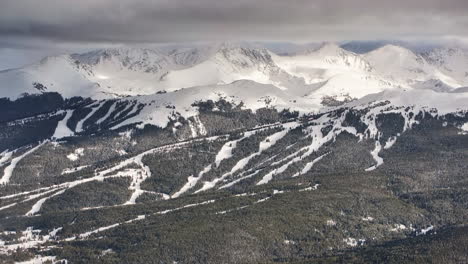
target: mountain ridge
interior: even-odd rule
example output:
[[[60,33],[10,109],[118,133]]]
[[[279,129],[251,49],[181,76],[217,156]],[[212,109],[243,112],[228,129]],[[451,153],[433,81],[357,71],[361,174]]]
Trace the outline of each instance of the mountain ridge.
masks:
[[[42,91],[34,88],[35,84],[50,92],[57,91],[67,97],[83,95],[98,98],[108,98],[135,95],[151,94],[161,91],[169,91],[187,87],[228,83],[241,79],[248,79],[261,83],[268,83],[296,95],[311,95],[324,84],[335,83],[330,89],[324,86],[319,96],[335,96],[342,97],[347,94],[354,99],[364,95],[358,86],[366,85],[372,87],[370,93],[393,87],[438,89],[436,80],[440,80],[453,89],[466,86],[468,82],[468,74],[463,75],[463,70],[454,70],[465,65],[460,62],[455,62],[451,53],[436,51],[430,54],[418,55],[405,48],[393,45],[386,45],[365,54],[358,54],[347,51],[332,43],[325,43],[319,47],[300,54],[285,56],[279,56],[263,48],[245,47],[241,45],[224,44],[214,47],[173,50],[169,52],[156,49],[122,48],[97,50],[81,54],[62,55],[43,59],[42,63],[38,63],[22,68],[0,72],[0,82],[4,88],[0,96],[16,98],[23,93],[38,93]],[[391,56],[393,62],[395,57],[401,58],[399,63],[394,62],[389,71],[383,62],[388,61]],[[441,56],[453,61],[449,66],[441,65]],[[337,83],[335,80],[338,75],[345,79]],[[74,80],[69,83],[64,76]]]

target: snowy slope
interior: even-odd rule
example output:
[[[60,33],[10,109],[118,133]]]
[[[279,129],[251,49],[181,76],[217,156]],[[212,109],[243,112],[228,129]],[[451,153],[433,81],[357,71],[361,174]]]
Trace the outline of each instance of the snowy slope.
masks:
[[[306,83],[316,85],[315,91],[310,91],[305,95],[318,101],[325,96],[333,96],[341,100],[346,97],[359,98],[367,94],[381,91],[384,89],[391,87],[391,83],[374,74],[372,65],[365,60],[361,56],[345,50],[332,43],[327,43],[314,50],[293,56],[276,56],[275,61],[279,66],[290,74],[304,79]]]
[[[48,57],[35,64],[22,68],[3,71],[0,72],[0,88],[1,90],[0,97],[16,98],[23,93],[33,94],[43,92],[51,92],[56,91],[60,92],[63,96],[68,97],[79,95],[87,97],[100,97],[98,85],[90,81],[86,77],[79,73],[73,65],[72,59],[67,55]],[[38,88],[34,88],[34,84],[38,84]]]
[[[422,56],[414,53],[408,49],[399,46],[391,45],[385,45],[385,46],[365,54],[364,57],[372,66],[378,75],[404,88],[424,88],[438,90],[437,86],[434,86],[438,83],[431,80],[439,80],[447,85],[447,87],[458,87],[462,84],[450,76],[442,72],[431,64]]]
[[[347,51],[332,43],[326,43],[316,48],[310,48],[291,56],[279,56],[265,49],[247,45],[224,44],[204,47],[164,49],[120,48],[98,50],[86,53],[48,57],[35,64],[20,68],[0,72],[0,97],[8,97],[14,99],[25,93],[36,93],[57,91],[65,97],[80,96],[97,99],[147,95],[163,92],[169,92],[201,86],[211,86],[232,83],[239,80],[249,80],[257,83],[271,85],[272,92],[283,91],[284,101],[294,98],[304,98],[315,107],[329,98],[338,102],[361,98],[367,95],[395,88],[404,89],[431,90],[442,93],[449,92],[468,85],[468,57],[467,52],[460,49],[438,49],[428,54],[420,55],[402,47],[391,45],[387,45],[365,54],[357,54]]]
[[[464,49],[458,48],[438,48],[428,53],[423,54],[427,61],[433,65],[441,72],[445,75],[449,76],[455,80],[459,85],[464,86],[468,86],[468,51]]]
[[[243,104],[243,108],[255,110],[265,107],[274,107],[279,110],[284,109],[289,109],[306,113],[318,110],[320,106],[313,103],[310,99],[289,95],[284,91],[272,85],[264,84],[260,84],[253,81],[241,80],[230,84],[201,86],[184,89],[178,91],[146,96],[132,97],[121,99],[121,101],[135,101],[145,106],[139,115],[128,119],[113,128],[115,129],[128,124],[139,124],[140,128],[146,124],[150,124],[165,128],[171,118],[174,120],[178,113],[185,118],[198,115],[198,107],[192,105],[194,102],[211,100],[216,101],[223,99],[235,105]]]
[[[277,65],[273,58],[273,54],[267,50],[262,48],[257,48],[223,45],[213,55],[206,60],[192,67],[185,69],[171,72],[162,80],[167,83],[167,87],[180,88],[218,84],[227,84],[239,80],[250,80],[264,84],[271,84],[283,90],[287,90],[296,95],[303,94],[312,90],[313,86],[307,85],[303,79],[289,74]]]
[[[408,90],[394,89],[390,89],[379,93],[368,95],[360,99],[347,104],[344,106],[351,107],[367,106],[370,104],[375,104],[379,102],[390,102],[393,107],[413,107],[416,109],[424,109],[429,112],[434,111],[439,115],[443,114],[461,112],[468,112],[468,92],[456,93],[441,93],[431,90],[426,89],[422,90],[414,89]]]

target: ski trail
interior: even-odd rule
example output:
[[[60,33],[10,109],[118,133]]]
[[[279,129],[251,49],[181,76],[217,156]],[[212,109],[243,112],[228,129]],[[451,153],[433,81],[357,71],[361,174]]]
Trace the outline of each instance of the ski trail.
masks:
[[[161,211],[147,215],[140,215],[137,217],[133,219],[126,221],[98,228],[94,230],[87,232],[81,234],[64,240],[67,241],[71,241],[77,239],[75,238],[79,238],[81,239],[89,237],[90,235],[98,233],[115,228],[121,225],[130,223],[143,220],[147,218],[145,217],[156,215],[164,215],[168,213],[182,210],[188,208],[196,207],[198,206],[210,204],[215,202],[215,200],[209,200],[203,202],[185,205],[184,206],[172,209]]]
[[[133,186],[128,187],[134,191],[129,201],[130,205],[142,193],[152,193],[163,196],[164,199],[170,199],[169,195],[161,193],[157,193],[149,191],[141,190],[140,185],[143,179],[142,178],[138,179],[136,175],[139,173],[140,169],[130,169],[119,172],[113,175],[108,175],[129,165],[135,163],[142,167],[148,168],[140,161],[144,156],[150,154],[177,148],[182,147],[193,142],[201,141],[198,139],[193,139],[188,141],[175,143],[158,147],[148,150],[133,157],[125,160],[113,167],[102,171],[96,171],[93,177],[73,181],[40,188],[29,191],[8,195],[0,197],[0,200],[10,199],[27,195],[31,195],[29,197],[19,202],[17,202],[0,207],[0,211],[14,206],[20,203],[26,202],[47,194],[64,188],[66,190],[82,184],[94,181],[102,181],[105,179],[117,177],[131,177]],[[213,137],[202,139],[203,140],[215,140],[219,138],[219,136],[213,136]],[[145,174],[150,176],[149,167]]]
[[[398,137],[394,136],[389,138],[388,139],[384,147],[384,149],[389,149],[396,143],[397,139],[397,138]]]
[[[83,131],[83,125],[85,121],[89,119],[92,115],[94,115],[97,110],[99,110],[102,105],[102,103],[97,103],[99,104],[95,104],[89,107],[93,108],[92,109],[90,113],[85,117],[77,123],[75,130],[78,134],[79,133]]]
[[[310,145],[301,149],[296,153],[299,153],[304,150],[308,150],[304,154],[295,157],[291,160],[282,166],[278,168],[273,170],[264,176],[256,185],[261,185],[266,184],[272,180],[274,175],[280,174],[287,170],[289,166],[300,161],[316,152],[324,145],[328,142],[335,139],[342,131],[346,131],[350,129],[341,126],[343,119],[343,115],[333,121],[333,128],[325,137],[321,130],[329,124],[327,120],[323,120],[323,116],[314,122],[320,122],[319,124],[307,128],[308,132],[312,137],[312,141]]]
[[[92,231],[91,231],[78,235],[78,237],[82,239],[85,238],[89,237],[90,235],[105,231],[113,228],[117,227],[123,223],[115,223],[117,224],[108,225],[110,226],[101,227]]]
[[[26,216],[31,216],[37,213],[41,210],[42,206],[44,203],[46,201],[51,198],[64,193],[67,189],[65,189],[60,191],[59,191],[52,195],[47,197],[45,197],[36,202],[32,207],[31,210],[26,213]]]
[[[291,177],[297,177],[297,176],[305,174],[310,171],[315,164],[321,160],[331,152],[324,154],[316,158],[312,161],[306,164],[303,169],[302,169],[300,173],[297,173]]]
[[[376,162],[376,165],[374,165],[366,169],[365,171],[372,171],[376,169],[378,167],[384,163],[383,159],[379,156],[379,152],[381,151],[382,147],[379,141],[376,141],[375,145],[375,149],[370,152],[373,158]]]
[[[191,134],[192,138],[196,138],[197,136],[197,132],[193,123],[191,120],[188,120],[189,125],[191,132]]]
[[[74,110],[67,110],[66,113],[65,117],[60,121],[58,123],[52,138],[57,139],[59,139],[65,137],[69,137],[74,135],[74,133],[69,127],[68,129],[67,123],[73,114]]]
[[[187,183],[177,192],[170,197],[172,198],[176,198],[178,197],[189,190],[190,189],[194,187],[202,177],[203,175],[207,173],[212,169],[212,165],[211,164],[206,167],[199,173],[198,177],[189,176],[187,180]]]
[[[233,150],[237,147],[237,143],[242,141],[250,137],[259,131],[247,131],[249,132],[245,132],[242,138],[235,140],[226,142],[221,149],[217,154],[215,158],[215,163],[216,167],[219,167],[220,163],[224,160],[231,158],[233,154]]]
[[[295,122],[290,122],[292,123],[283,124],[283,130],[279,132],[273,134],[269,136],[264,140],[260,143],[258,151],[240,160],[232,167],[231,171],[224,174],[222,176],[211,181],[205,181],[203,187],[196,191],[195,193],[203,192],[212,188],[218,183],[223,180],[237,172],[241,170],[248,164],[250,160],[262,154],[266,150],[277,143],[280,139],[284,137],[290,130],[299,126],[299,123]]]
[[[49,141],[47,140],[39,144],[35,147],[31,149],[23,154],[17,157],[12,159],[9,165],[4,169],[4,173],[2,178],[0,180],[0,184],[8,184],[15,168],[20,161],[27,156],[31,154]]]
[[[40,197],[56,191],[60,189],[58,188],[52,188],[48,190],[41,193],[31,195],[27,198],[19,202],[15,202],[11,204],[1,207],[0,206],[0,211],[11,207],[17,205],[17,204],[27,202],[36,199]],[[11,197],[13,197],[12,194]],[[7,198],[2,198],[5,199]]]
[[[117,120],[123,117],[124,117],[124,113],[130,109],[133,109],[131,108],[136,107],[136,103],[135,102],[127,101],[128,103],[124,109],[117,114],[114,118],[114,120]]]
[[[195,122],[197,125],[198,130],[199,134],[203,136],[207,135],[207,133],[206,129],[204,125],[201,121],[198,115],[194,117]]]
[[[10,159],[12,156],[12,154],[16,151],[9,151],[7,150],[3,152],[0,155],[1,155],[0,162],[0,167],[5,165]]]
[[[250,174],[237,179],[231,182],[220,187],[218,188],[221,189],[229,188],[242,181],[246,179],[251,178],[259,173],[262,170],[258,170]]]
[[[309,148],[309,146],[304,146],[306,147],[303,147],[297,151],[285,157],[278,161],[273,162],[269,165],[274,166],[276,166],[281,164],[291,159],[296,157],[297,156],[302,152],[307,151]]]
[[[132,179],[132,183],[130,185],[129,190],[133,190],[133,192],[130,198],[127,202],[124,203],[125,205],[134,204],[136,203],[136,199],[144,193],[147,191],[142,190],[141,187],[141,183],[143,182],[152,175],[149,167],[145,165],[142,161],[143,155],[138,155],[137,157],[133,159],[133,162],[140,166],[142,170],[138,170],[136,173],[132,173],[129,175]],[[167,199],[170,197],[167,195],[163,195],[163,199]]]
[[[109,109],[105,115],[105,116],[102,117],[96,121],[96,124],[100,124],[109,118],[112,113],[114,112],[116,105],[115,101],[114,104],[113,102]]]
[[[242,137],[236,140],[226,142],[218,152],[215,158],[214,166],[219,167],[220,163],[224,160],[231,158],[233,154],[232,155],[233,150],[237,147],[237,143],[242,141],[250,137],[259,131],[258,130],[246,131]],[[204,174],[208,173],[212,168],[212,163],[206,167],[199,173],[198,177],[194,177],[193,175],[188,177],[187,182],[181,189],[172,196],[172,198],[176,198],[187,191],[195,186]]]

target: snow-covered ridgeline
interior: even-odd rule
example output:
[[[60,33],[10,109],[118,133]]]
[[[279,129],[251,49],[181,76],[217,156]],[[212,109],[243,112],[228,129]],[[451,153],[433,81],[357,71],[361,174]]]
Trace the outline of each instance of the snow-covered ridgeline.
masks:
[[[441,50],[432,52],[426,56],[421,56],[405,48],[393,45],[387,45],[366,54],[358,54],[342,49],[338,44],[328,43],[315,50],[288,56],[279,56],[263,48],[249,46],[227,45],[181,50],[169,54],[155,50],[135,48],[109,49],[92,51],[88,53],[47,57],[40,62],[22,68],[3,71],[0,75],[0,84],[9,84],[13,89],[6,89],[0,96],[15,99],[25,92],[32,94],[41,92],[32,85],[32,83],[46,84],[46,90],[51,92],[55,91],[67,97],[77,96],[101,98],[110,98],[151,94],[158,91],[171,91],[182,88],[231,82],[244,79],[275,86],[292,94],[309,94],[312,87],[318,88],[310,94],[317,98],[324,94],[341,97],[348,95],[353,98],[359,98],[366,94],[375,93],[391,87],[402,87],[399,89],[428,89],[450,91],[456,88],[468,86],[466,75],[467,52],[460,50],[455,54]],[[440,82],[446,89],[440,89]],[[78,67],[76,61],[80,62]]]

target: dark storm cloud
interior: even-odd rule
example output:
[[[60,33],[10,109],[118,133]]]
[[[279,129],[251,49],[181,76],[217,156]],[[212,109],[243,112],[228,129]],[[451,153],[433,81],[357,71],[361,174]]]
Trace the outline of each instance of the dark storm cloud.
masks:
[[[160,42],[222,40],[279,40],[302,41],[354,39],[411,36],[423,37],[456,36],[467,36],[468,20],[468,0],[397,0],[389,1],[367,0],[219,0],[81,0],[1,0],[0,5],[0,38],[37,38],[61,42]]]

